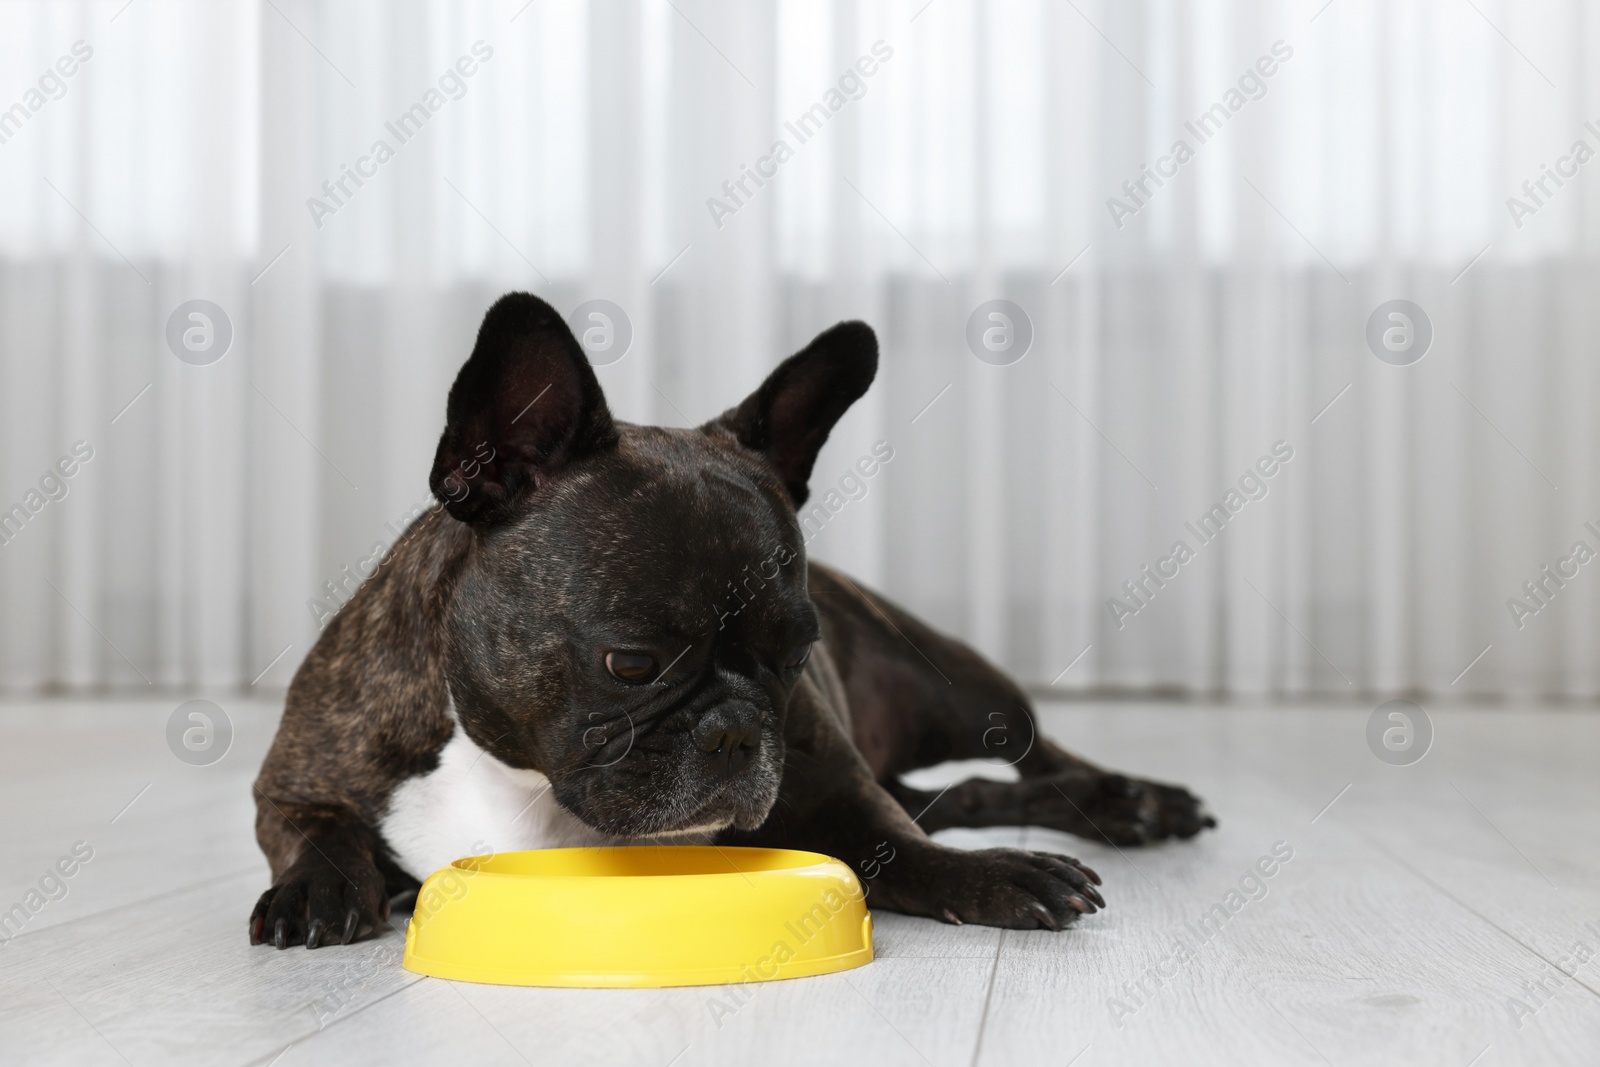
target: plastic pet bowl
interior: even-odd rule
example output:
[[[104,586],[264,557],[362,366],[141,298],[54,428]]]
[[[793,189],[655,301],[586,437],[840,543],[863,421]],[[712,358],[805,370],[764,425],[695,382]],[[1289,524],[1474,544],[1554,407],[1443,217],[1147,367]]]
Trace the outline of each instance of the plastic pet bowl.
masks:
[[[459,860],[431,875],[422,886],[406,934],[403,967],[420,974],[479,983],[581,987],[651,987],[740,983],[817,975],[854,968],[872,961],[871,922],[860,883],[845,864],[824,855],[804,851],[710,846],[634,846],[611,848],[567,848],[514,852]]]

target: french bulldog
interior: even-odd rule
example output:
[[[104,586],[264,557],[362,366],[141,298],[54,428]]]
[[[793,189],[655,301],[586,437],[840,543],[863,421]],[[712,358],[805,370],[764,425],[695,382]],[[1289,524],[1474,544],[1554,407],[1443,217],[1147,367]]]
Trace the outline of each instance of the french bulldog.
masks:
[[[255,785],[257,837],[273,873],[249,920],[250,942],[313,947],[356,940],[388,921],[389,907],[434,870],[468,854],[558,846],[666,842],[772,846],[825,852],[863,872],[873,906],[954,923],[1059,930],[1104,906],[1099,875],[1069,856],[1010,848],[962,850],[929,839],[938,828],[1034,824],[1124,846],[1193,835],[1215,824],[1188,790],[1104,771],[1041,736],[1025,692],[977,653],[836,571],[807,561],[800,518],[814,461],[835,424],[875,378],[876,335],[862,322],[838,323],[784,362],[743,403],[696,429],[618,423],[574,335],[549,303],[519,292],[494,303],[452,388],[429,483],[440,506],[418,518],[326,628],[293,679],[281,725]],[[916,767],[1016,752],[1017,782],[972,779],[936,793],[908,787],[899,778]]]

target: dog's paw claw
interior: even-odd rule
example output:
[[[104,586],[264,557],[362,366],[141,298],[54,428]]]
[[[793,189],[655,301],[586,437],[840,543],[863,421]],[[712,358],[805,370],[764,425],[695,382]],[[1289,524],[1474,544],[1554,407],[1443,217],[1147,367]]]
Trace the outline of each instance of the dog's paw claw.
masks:
[[[914,873],[906,867],[907,882],[890,888],[894,909],[937,918],[954,925],[976,924],[1008,928],[1060,930],[1104,906],[1104,899],[1094,887],[1091,874],[1070,858],[1056,854],[1003,848],[968,852],[941,849]]]
[[[1085,816],[1094,831],[1090,835],[1117,845],[1142,845],[1173,838],[1186,839],[1217,825],[1215,818],[1204,811],[1202,801],[1183,787],[1108,774],[1082,804]]]
[[[363,871],[350,864],[344,870],[315,863],[289,870],[260,897],[252,913],[249,929],[251,944],[261,944],[267,930],[271,930],[271,942],[278,950],[301,943],[308,949],[353,942],[383,922],[385,898],[382,877],[374,866]]]

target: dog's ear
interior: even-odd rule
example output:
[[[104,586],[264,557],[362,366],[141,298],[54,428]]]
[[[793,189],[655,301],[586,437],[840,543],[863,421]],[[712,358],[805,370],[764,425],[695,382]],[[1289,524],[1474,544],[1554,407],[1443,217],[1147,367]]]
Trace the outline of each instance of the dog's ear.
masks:
[[[842,322],[819,334],[808,346],[779,365],[754,394],[704,428],[728,430],[742,445],[766,457],[777,470],[796,508],[809,498],[808,481],[819,452],[839,418],[867,390],[875,376],[878,358],[877,342],[872,329],[863,322]]]
[[[446,422],[429,480],[433,492],[455,518],[468,523],[491,523],[508,517],[523,498],[575,459],[613,445],[617,438],[614,423],[593,370],[564,320],[549,304],[527,293],[511,293],[498,300],[486,314],[471,355],[462,367],[449,393]]]

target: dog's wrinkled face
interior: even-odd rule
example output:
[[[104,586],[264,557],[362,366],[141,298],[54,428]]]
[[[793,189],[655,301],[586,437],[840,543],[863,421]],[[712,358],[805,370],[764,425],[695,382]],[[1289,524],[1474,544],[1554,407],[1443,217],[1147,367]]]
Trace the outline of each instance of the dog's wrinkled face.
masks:
[[[783,759],[782,722],[785,705],[818,634],[816,613],[807,596],[801,538],[779,484],[698,432],[622,427],[616,449],[577,465],[524,515],[485,534],[455,603],[451,677],[458,705],[500,753],[513,752],[550,777],[557,800],[596,829],[629,836],[760,825],[776,797]]]
[[[622,837],[759,827],[775,802],[784,759],[783,722],[787,704],[819,634],[817,614],[807,594],[803,541],[795,513],[817,452],[839,414],[870,384],[877,357],[870,331],[854,323],[836,327],[786,363],[745,403],[700,429],[679,430],[614,424],[577,344],[553,310],[533,297],[513,293],[493,308],[451,394],[449,420],[434,467],[433,488],[455,517],[473,525],[476,538],[449,609],[446,672],[463,729],[505,763],[546,773],[559,802],[592,827]]]

